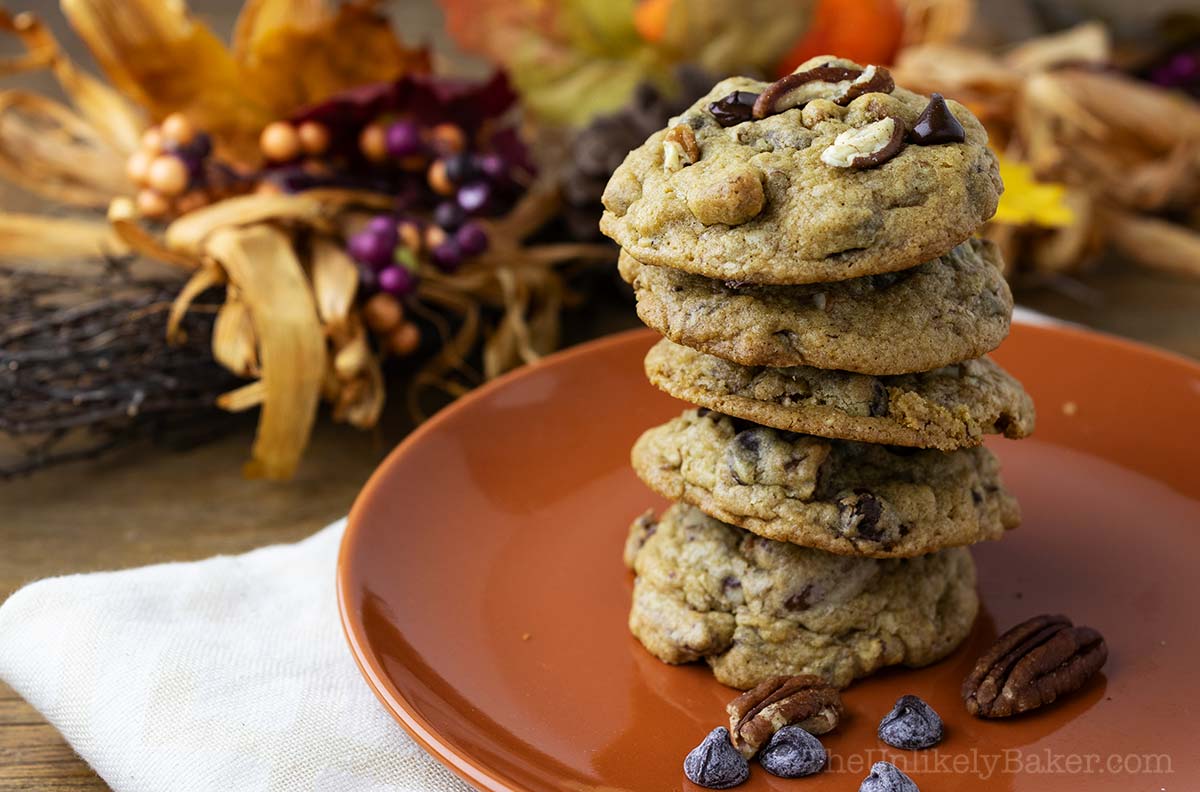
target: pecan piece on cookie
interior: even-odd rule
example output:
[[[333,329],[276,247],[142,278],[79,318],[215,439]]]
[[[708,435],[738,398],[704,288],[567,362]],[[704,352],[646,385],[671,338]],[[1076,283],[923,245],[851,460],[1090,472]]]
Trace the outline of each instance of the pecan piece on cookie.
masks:
[[[767,86],[754,102],[752,114],[754,119],[761,119],[807,103],[814,99],[823,98],[832,100],[841,97],[864,72],[860,70],[829,65],[823,65],[805,71],[788,74]]]
[[[730,730],[732,743],[747,758],[751,757],[781,728],[791,725],[798,726],[811,734],[824,734],[837,726],[842,710],[842,703],[837,690],[819,677],[810,675],[775,677],[767,680],[730,702],[726,708],[730,718]]]
[[[888,69],[880,66],[870,65],[845,88],[834,100],[836,104],[844,106],[861,96],[870,93],[878,93],[889,94],[895,89],[895,83]]]
[[[861,169],[876,167],[886,162],[898,154],[904,145],[905,125],[900,119],[889,116],[862,127],[849,129],[839,134],[820,156],[821,161],[830,167]]]
[[[1058,698],[1081,688],[1103,665],[1107,658],[1107,648],[1103,637],[1091,627],[1075,627],[1067,617],[1060,615],[1040,615],[1023,622],[1004,633],[978,661],[962,685],[962,695],[968,712],[979,717],[990,718],[1008,717],[1052,703]]]
[[[663,140],[664,168],[669,172],[673,172],[698,161],[701,155],[694,132],[688,125],[680,124],[668,130]]]

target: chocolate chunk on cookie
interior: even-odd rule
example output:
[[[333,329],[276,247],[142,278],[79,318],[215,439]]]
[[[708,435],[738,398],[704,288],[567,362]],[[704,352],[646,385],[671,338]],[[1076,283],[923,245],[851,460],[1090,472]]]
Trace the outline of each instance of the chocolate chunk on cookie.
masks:
[[[918,556],[944,548],[996,539],[1019,523],[1019,506],[1001,484],[998,461],[983,446],[947,452],[832,440],[745,423],[717,413],[691,410],[665,424],[646,431],[636,443],[631,456],[635,471],[648,486],[668,498],[692,504],[713,517],[766,537],[840,554],[881,558]]]
[[[664,512],[655,531],[629,560],[637,575],[629,624],[633,633],[653,655],[670,664],[706,659],[720,682],[745,690],[777,675],[814,674],[839,687],[888,665],[920,666],[936,661],[952,651],[967,636],[978,609],[973,562],[966,548],[953,548],[911,559],[852,558],[765,539],[712,518],[691,506],[676,503]],[[632,530],[640,537],[644,528],[636,522]]]
[[[925,371],[982,356],[999,345],[1009,330],[1013,300],[999,267],[999,255],[993,243],[973,239],[938,258],[906,271],[830,283],[795,286],[764,286],[715,280],[640,262],[624,251],[619,260],[620,275],[635,288],[638,315],[646,324],[677,343],[747,366],[804,366],[879,375]]]
[[[1034,404],[1019,382],[986,356],[922,373],[881,377],[801,366],[779,368],[743,366],[663,339],[651,349],[645,360],[645,372],[652,383],[672,396],[737,418],[788,431],[854,441],[952,450],[980,445],[987,434],[1000,434],[1017,439],[1032,433],[1035,419]]]
[[[901,270],[937,257],[967,239],[995,211],[1002,188],[996,159],[988,147],[986,130],[964,106],[950,100],[937,105],[940,123],[934,130],[928,111],[931,98],[894,86],[885,70],[823,55],[799,66],[796,73],[772,84],[740,77],[723,80],[671,123],[692,130],[697,158],[680,168],[677,148],[662,129],[631,153],[613,174],[604,193],[601,229],[642,262],[717,279],[778,284],[826,282]]]

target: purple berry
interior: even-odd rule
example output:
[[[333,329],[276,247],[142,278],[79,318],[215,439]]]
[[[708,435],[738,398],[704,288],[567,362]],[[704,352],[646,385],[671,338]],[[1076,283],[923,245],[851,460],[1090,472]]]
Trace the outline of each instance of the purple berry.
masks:
[[[416,276],[407,269],[397,266],[389,266],[382,269],[378,274],[378,285],[381,290],[398,297],[406,296],[415,289],[417,282]]]
[[[393,157],[400,158],[411,156],[422,153],[423,145],[419,126],[411,121],[398,121],[393,123],[387,128],[385,136],[385,143],[388,154]]]
[[[486,182],[476,181],[465,185],[458,190],[456,197],[458,203],[467,214],[474,214],[486,209],[491,197],[491,187]]]
[[[472,157],[466,153],[460,153],[443,158],[443,162],[447,179],[454,184],[461,184],[475,176],[475,169]]]
[[[464,256],[474,256],[483,252],[487,249],[489,242],[488,236],[482,227],[477,223],[465,223],[455,234],[455,241]]]
[[[462,208],[456,203],[450,201],[446,201],[439,204],[434,211],[434,222],[442,228],[448,231],[454,230],[462,224],[466,218],[466,214]]]
[[[391,239],[367,229],[355,234],[349,239],[348,252],[358,262],[378,268],[384,267],[391,263],[395,242],[394,230]]]
[[[365,227],[367,232],[377,235],[380,239],[380,242],[386,246],[394,248],[398,241],[398,236],[397,223],[395,218],[389,215],[379,215],[372,218]]]
[[[432,251],[431,256],[434,264],[444,272],[454,272],[460,264],[462,259],[462,251],[454,240],[449,239],[437,245]]]
[[[490,180],[498,182],[505,180],[508,175],[508,168],[507,164],[502,157],[497,154],[491,153],[482,155],[476,158],[476,166],[481,173]]]

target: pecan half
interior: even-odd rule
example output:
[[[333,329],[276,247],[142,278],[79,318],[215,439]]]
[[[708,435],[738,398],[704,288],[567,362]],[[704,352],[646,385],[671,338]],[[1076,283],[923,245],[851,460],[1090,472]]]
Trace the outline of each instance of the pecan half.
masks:
[[[811,734],[824,734],[837,726],[842,710],[839,692],[819,677],[808,675],[791,676],[782,676],[769,679],[730,702],[726,708],[730,718],[730,728],[732,744],[747,758],[751,757],[780,729],[789,725],[799,726]]]
[[[755,101],[752,111],[753,118],[760,119],[806,103],[817,98],[833,99],[840,96],[848,89],[850,84],[865,72],[859,70],[827,65],[823,65],[805,71],[788,74],[767,86]]]
[[[832,167],[859,169],[864,169],[878,166],[896,156],[904,146],[905,126],[902,120],[889,116],[862,127],[849,129],[839,134],[820,156],[821,161]]]
[[[680,124],[671,128],[666,134],[663,141],[664,153],[664,168],[669,171],[676,171],[685,166],[693,164],[700,159],[700,150],[693,131],[688,125]]]
[[[1023,622],[1004,633],[978,661],[962,685],[962,695],[968,712],[979,717],[990,718],[1007,717],[1038,708],[1080,688],[1102,667],[1107,658],[1107,648],[1102,636],[1091,627],[1075,627],[1067,617],[1060,615],[1040,615]]]
[[[835,103],[844,106],[849,104],[855,99],[868,93],[882,93],[889,94],[895,89],[895,83],[888,69],[880,66],[870,65],[845,88],[841,94],[834,98]]]

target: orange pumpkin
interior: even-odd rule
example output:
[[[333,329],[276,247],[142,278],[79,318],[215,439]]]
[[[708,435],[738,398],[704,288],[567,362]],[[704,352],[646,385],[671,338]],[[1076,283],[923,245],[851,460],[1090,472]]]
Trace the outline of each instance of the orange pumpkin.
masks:
[[[850,59],[863,64],[886,64],[892,61],[900,45],[903,22],[902,14],[895,0],[818,0],[809,29],[780,63],[777,72],[781,76],[792,72],[800,64],[812,57],[828,54]]]

